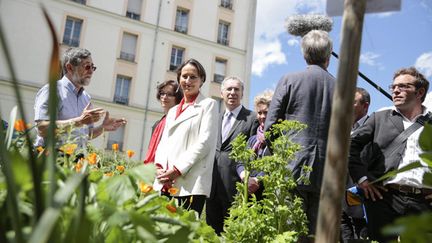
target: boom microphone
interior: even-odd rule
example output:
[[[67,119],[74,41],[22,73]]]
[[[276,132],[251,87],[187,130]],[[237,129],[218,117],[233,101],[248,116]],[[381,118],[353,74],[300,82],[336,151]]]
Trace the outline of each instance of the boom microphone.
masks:
[[[333,22],[331,18],[327,16],[323,15],[294,15],[286,18],[285,26],[289,34],[302,37],[312,30],[320,30],[328,32],[332,31]],[[389,94],[377,84],[371,80],[359,70],[358,75],[375,88],[385,96],[391,100],[393,99],[390,94]],[[332,55],[338,59],[338,55],[332,50]]]
[[[333,22],[331,18],[327,16],[323,15],[294,15],[286,18],[285,26],[287,30],[291,35],[298,36],[302,37],[312,30],[322,30],[328,32],[332,31]]]

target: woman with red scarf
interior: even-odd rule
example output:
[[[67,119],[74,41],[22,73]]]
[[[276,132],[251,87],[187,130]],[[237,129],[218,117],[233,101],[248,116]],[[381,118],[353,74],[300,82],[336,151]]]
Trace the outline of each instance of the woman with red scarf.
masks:
[[[161,138],[165,126],[166,116],[167,112],[168,114],[169,109],[180,103],[180,102],[183,97],[183,93],[179,86],[177,81],[169,80],[162,83],[157,86],[157,93],[156,97],[161,104],[162,110],[163,108],[164,113],[163,117],[155,123],[152,127],[152,135],[144,161],[145,164],[154,163],[155,153]]]
[[[212,182],[212,173],[215,156],[215,150],[218,132],[217,124],[218,116],[218,103],[213,99],[204,97],[200,92],[206,78],[206,74],[202,65],[196,59],[189,59],[180,66],[177,71],[177,79],[184,93],[184,97],[178,105],[171,109],[167,114],[165,128],[159,145],[156,151],[155,164],[158,168],[157,175],[154,185],[155,190],[167,191],[171,187],[178,189],[176,190],[169,190],[178,201],[179,204],[186,209],[192,209],[201,214],[207,196],[209,198]]]

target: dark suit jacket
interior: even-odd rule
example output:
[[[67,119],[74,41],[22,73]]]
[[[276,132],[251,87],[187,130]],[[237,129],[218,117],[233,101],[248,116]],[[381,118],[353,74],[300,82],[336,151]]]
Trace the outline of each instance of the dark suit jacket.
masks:
[[[305,71],[284,76],[279,82],[271,102],[265,124],[265,131],[268,131],[270,127],[280,119],[285,120],[296,120],[307,125],[307,128],[298,134],[293,141],[301,145],[302,149],[296,153],[296,159],[289,164],[289,168],[293,170],[294,177],[297,178],[303,174],[310,178],[311,185],[300,185],[299,189],[311,191],[320,191],[326,152],[328,132],[331,113],[331,104],[335,82],[335,78],[322,67],[315,65],[309,65]],[[310,166],[314,169],[310,174],[304,174],[302,167],[305,165]]]
[[[219,116],[218,134],[215,159],[215,163],[213,171],[213,178],[211,194],[210,198],[217,197],[225,202],[229,203],[233,202],[233,198],[237,192],[236,187],[236,182],[241,181],[236,170],[236,162],[228,157],[232,150],[232,145],[230,144],[239,134],[243,133],[248,138],[256,133],[256,131],[258,124],[256,117],[256,113],[249,110],[244,107],[242,107],[234,123],[226,140],[222,141],[221,132],[223,113]]]
[[[351,136],[351,141],[349,159],[349,171],[352,178],[356,183],[362,176],[367,176],[369,181],[374,180],[380,177],[390,170],[397,169],[401,160],[406,146],[406,142],[401,145],[390,157],[385,158],[383,154],[384,154],[387,148],[400,133],[404,131],[403,120],[402,116],[394,110],[385,110],[379,112],[373,113],[363,126],[356,130]],[[370,149],[371,154],[369,162],[361,159],[361,152],[364,146],[371,142]]]

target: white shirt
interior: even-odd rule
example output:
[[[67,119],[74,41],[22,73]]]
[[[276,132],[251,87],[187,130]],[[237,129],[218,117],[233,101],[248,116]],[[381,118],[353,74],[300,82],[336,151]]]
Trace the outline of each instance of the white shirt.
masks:
[[[233,119],[230,120],[230,126],[231,128],[234,124],[237,117],[241,110],[243,106],[241,105],[240,105],[231,111],[228,111],[230,110],[226,109],[224,115],[225,117],[227,113],[228,115],[228,112],[231,112],[233,115]]]
[[[401,168],[416,161],[420,161],[424,167],[421,167],[409,170],[405,172],[399,173],[391,179],[384,181],[384,185],[392,183],[393,184],[405,185],[413,187],[420,188],[424,187],[422,182],[424,173],[429,171],[427,164],[422,161],[419,156],[423,152],[420,147],[418,141],[421,133],[424,127],[422,126],[410,135],[407,140],[406,148],[402,157],[402,160],[399,164],[398,169],[402,169]],[[404,129],[406,129],[413,124],[421,116],[427,114],[427,109],[423,108],[423,114],[421,114],[416,117],[411,121],[407,118],[401,114],[403,118]]]

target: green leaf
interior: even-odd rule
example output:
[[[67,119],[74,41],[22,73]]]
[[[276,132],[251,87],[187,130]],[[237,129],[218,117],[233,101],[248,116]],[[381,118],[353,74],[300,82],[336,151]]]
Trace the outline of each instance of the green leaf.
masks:
[[[432,152],[425,152],[427,153],[423,153],[418,156],[422,159],[423,163],[424,162],[430,167],[432,167]]]
[[[95,183],[99,181],[101,178],[102,180],[103,174],[101,171],[97,170],[98,171],[91,171],[88,178],[90,182],[94,182]]]
[[[10,152],[10,154],[12,163],[11,164],[14,175],[15,181],[19,187],[20,188],[26,190],[31,189],[33,184],[31,172],[26,158],[24,158],[20,152],[16,150],[14,150]]]
[[[417,168],[424,167],[421,163],[422,162],[417,161],[412,163],[411,163],[397,170],[390,171],[376,180],[372,182],[372,184],[385,180],[391,177],[393,177],[400,173],[413,169]]]
[[[142,181],[148,184],[152,184],[154,181],[156,173],[156,169],[154,165],[153,164],[150,164],[146,165],[140,165],[127,170],[127,174],[131,176],[137,180]]]
[[[120,175],[118,176],[114,176],[100,182],[97,191],[97,198],[100,200],[108,201],[113,204],[117,205],[121,205],[135,196],[135,190],[133,186],[127,176]]]
[[[419,140],[419,144],[422,150],[425,151],[431,151],[432,153],[432,126],[430,123],[426,123],[422,132],[420,135]]]
[[[425,173],[423,177],[423,179],[422,183],[425,185],[432,187],[432,173]]]

